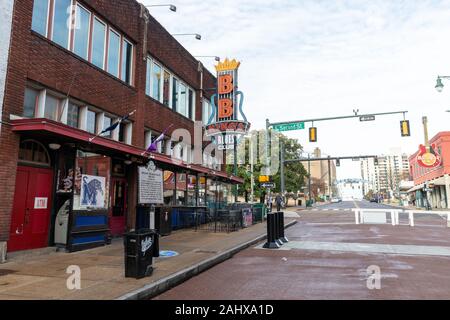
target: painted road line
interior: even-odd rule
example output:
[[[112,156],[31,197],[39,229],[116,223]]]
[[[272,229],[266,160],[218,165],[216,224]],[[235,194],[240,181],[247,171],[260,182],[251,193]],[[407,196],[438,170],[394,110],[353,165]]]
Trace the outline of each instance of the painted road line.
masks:
[[[305,241],[298,241],[292,240],[284,245],[282,246],[283,250],[293,250],[291,249],[302,250],[329,251],[354,252],[380,254],[409,255],[416,256],[446,256],[450,257],[450,247],[436,246],[403,245],[376,244],[362,243],[349,243],[327,242]],[[255,248],[261,247],[259,246]]]

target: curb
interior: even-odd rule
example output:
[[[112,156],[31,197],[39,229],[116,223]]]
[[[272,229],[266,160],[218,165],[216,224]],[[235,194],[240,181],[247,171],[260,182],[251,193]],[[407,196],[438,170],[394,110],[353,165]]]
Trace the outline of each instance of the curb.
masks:
[[[263,234],[249,241],[243,243],[233,248],[227,250],[219,254],[177,272],[148,285],[116,298],[115,300],[143,300],[152,298],[178,285],[192,277],[203,272],[212,267],[229,259],[237,253],[267,238],[267,234]],[[298,222],[294,220],[285,225],[285,228],[289,228]]]

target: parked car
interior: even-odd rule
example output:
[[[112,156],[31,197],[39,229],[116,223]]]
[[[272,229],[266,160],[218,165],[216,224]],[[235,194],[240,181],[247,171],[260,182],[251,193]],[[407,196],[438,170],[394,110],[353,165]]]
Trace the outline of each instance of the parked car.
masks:
[[[342,202],[342,199],[340,198],[335,197],[331,199],[331,203],[338,203]]]
[[[372,197],[370,200],[371,203],[379,203],[379,198],[376,197]]]

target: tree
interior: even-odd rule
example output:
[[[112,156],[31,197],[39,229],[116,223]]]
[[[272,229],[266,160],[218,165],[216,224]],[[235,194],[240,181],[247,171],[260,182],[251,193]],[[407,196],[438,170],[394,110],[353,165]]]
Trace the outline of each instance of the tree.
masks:
[[[308,177],[308,174],[301,162],[292,162],[285,165],[285,187],[286,195],[294,198],[305,184],[305,177]],[[239,187],[238,194],[247,198],[250,193],[251,187],[251,176],[248,146],[246,148],[245,165],[238,165],[237,174],[239,177],[244,179],[243,185]],[[285,150],[285,160],[299,159],[301,156],[302,147],[297,139],[292,139],[280,134],[280,140],[284,142]],[[265,194],[266,190],[260,187],[259,178],[263,164],[259,162],[254,164],[253,173],[255,183],[254,186],[254,199],[260,198]],[[281,191],[281,175],[279,169],[276,174],[271,177],[276,186],[272,191],[277,193]],[[233,164],[229,162],[226,167],[228,173],[233,174]]]

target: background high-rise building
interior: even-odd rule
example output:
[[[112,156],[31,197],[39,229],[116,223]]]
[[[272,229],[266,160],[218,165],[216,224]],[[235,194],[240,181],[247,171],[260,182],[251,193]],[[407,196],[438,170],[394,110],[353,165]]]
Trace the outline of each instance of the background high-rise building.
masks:
[[[361,172],[362,178],[365,182],[363,186],[363,193],[366,195],[371,190],[375,193],[379,193],[389,197],[398,196],[399,192],[400,182],[410,180],[408,154],[402,153],[400,149],[391,149],[388,155],[380,155],[377,159],[377,164],[374,158],[361,160]]]

